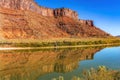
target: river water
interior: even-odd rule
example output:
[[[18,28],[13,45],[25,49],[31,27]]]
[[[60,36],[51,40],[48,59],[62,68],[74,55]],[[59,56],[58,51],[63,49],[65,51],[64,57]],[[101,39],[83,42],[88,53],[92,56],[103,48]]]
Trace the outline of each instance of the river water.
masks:
[[[16,50],[0,51],[0,80],[51,80],[59,76],[63,76],[65,79],[66,80],[70,80],[72,76],[77,76],[81,75],[82,71],[87,70],[91,68],[96,68],[99,66],[105,66],[110,69],[116,70],[120,70],[120,60],[119,62],[120,54],[120,47],[104,47],[100,46],[102,47],[93,47],[75,48],[57,49],[44,49],[40,50],[36,49],[26,50]]]

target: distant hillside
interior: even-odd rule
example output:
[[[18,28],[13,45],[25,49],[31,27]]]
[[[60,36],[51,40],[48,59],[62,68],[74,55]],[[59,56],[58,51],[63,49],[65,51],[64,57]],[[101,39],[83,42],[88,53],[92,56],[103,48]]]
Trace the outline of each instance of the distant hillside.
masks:
[[[58,38],[62,38],[79,37],[77,38],[86,37],[106,37],[110,36],[109,34],[96,27],[95,26],[92,20],[82,20],[78,18],[78,13],[70,9],[64,8],[62,8],[52,9],[39,6],[33,1],[35,0],[10,0],[4,1],[6,0],[0,0],[0,38],[15,39],[45,39]]]
[[[119,35],[115,37],[120,37],[120,35]]]

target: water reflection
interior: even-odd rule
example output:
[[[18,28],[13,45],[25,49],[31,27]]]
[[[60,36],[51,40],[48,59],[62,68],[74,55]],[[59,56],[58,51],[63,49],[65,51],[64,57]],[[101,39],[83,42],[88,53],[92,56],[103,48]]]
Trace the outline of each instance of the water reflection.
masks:
[[[97,52],[104,48],[105,47],[91,47],[87,48],[88,47],[84,48],[76,48],[60,49],[42,50],[36,50],[16,51],[0,51],[0,80],[38,80],[39,77],[53,72],[62,73],[70,72],[78,68],[79,66],[79,61],[91,59],[93,59],[93,55]]]

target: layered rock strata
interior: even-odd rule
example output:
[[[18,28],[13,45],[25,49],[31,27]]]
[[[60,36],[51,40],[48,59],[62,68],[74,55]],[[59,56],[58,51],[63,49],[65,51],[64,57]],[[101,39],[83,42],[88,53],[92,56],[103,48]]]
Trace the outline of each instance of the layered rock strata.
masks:
[[[94,24],[92,20],[84,20],[78,19],[78,13],[70,9],[64,8],[60,8],[52,9],[39,6],[33,1],[35,0],[0,0],[0,38],[15,39],[38,39],[59,38],[63,38],[80,37],[78,38],[85,37],[106,37],[110,36],[109,34],[94,26]]]
[[[71,10],[66,8],[52,9],[39,6],[32,0],[0,0],[0,7],[5,8],[16,10],[31,10],[31,11],[39,13],[40,15],[47,16],[66,16],[74,18],[78,18],[78,16],[77,12]]]

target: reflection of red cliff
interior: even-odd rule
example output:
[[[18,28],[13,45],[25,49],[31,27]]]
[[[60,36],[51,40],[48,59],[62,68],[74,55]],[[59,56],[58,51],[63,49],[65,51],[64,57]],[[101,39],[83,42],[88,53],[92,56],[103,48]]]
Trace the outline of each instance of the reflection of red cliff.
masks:
[[[78,19],[78,13],[72,10],[66,8],[62,8],[52,9],[39,6],[32,0],[0,0],[0,22],[0,38],[17,39],[23,39],[27,38],[38,39],[54,38],[77,37],[105,37],[110,36],[110,35],[99,29],[95,27],[93,21],[89,20],[84,20]]]
[[[28,51],[23,52],[25,51],[4,51],[2,52],[1,50],[0,59],[1,66],[0,67],[0,71],[3,70],[7,70],[5,69],[11,70],[12,68],[16,68],[16,67],[20,68],[24,67],[28,68],[26,67],[40,67],[52,65],[57,67],[57,66],[61,65],[65,68],[64,71],[67,72],[73,70],[72,68],[76,68],[74,67],[78,66],[78,62],[82,60],[91,59],[93,59],[93,55],[98,51],[102,49],[103,48],[94,48],[90,47],[92,48],[86,48],[70,49],[72,50],[66,49],[55,51],[56,50],[40,51],[33,51],[35,52],[30,51],[26,52]],[[54,71],[54,66],[52,70]],[[68,69],[71,68],[71,70]],[[66,52],[68,53],[65,53]]]
[[[33,51],[35,52],[29,51],[28,52],[26,51],[9,51],[10,52],[6,51],[0,52],[1,53],[0,56],[0,77],[4,77],[9,76],[8,79],[8,80],[11,78],[9,77],[14,77],[18,74],[20,78],[23,78],[30,80],[31,77],[32,75],[33,77],[31,78],[37,78],[39,76],[43,76],[41,75],[46,74],[54,72],[69,72],[75,70],[77,68],[78,68],[79,61],[89,59],[93,59],[93,55],[102,48],[79,48],[77,49],[66,49],[54,51],[55,50],[43,51]],[[35,80],[36,79],[31,79],[31,80]],[[25,79],[21,79],[23,80]],[[33,75],[34,74],[36,75]]]

